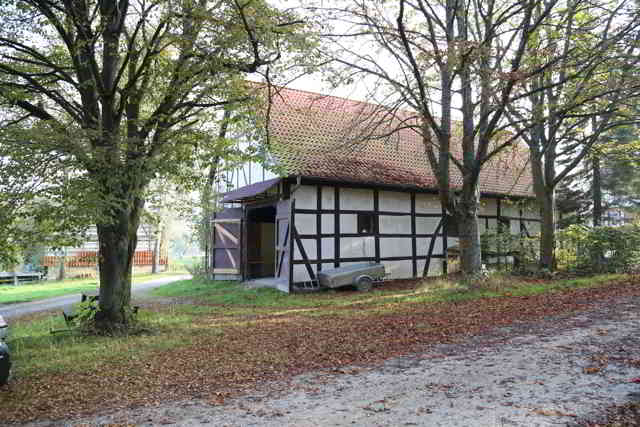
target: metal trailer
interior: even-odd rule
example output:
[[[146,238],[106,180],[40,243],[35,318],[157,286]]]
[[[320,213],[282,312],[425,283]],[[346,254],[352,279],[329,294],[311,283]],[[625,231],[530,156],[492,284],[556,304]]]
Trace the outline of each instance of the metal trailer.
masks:
[[[359,291],[368,291],[372,289],[374,283],[384,280],[385,273],[385,268],[383,264],[371,262],[372,263],[361,263],[320,271],[317,275],[320,286],[328,288],[336,288],[344,286],[355,285]]]

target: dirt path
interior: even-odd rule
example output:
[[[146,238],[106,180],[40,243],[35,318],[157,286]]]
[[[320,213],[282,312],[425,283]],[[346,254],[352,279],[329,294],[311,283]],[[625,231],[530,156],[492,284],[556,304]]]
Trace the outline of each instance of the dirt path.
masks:
[[[570,424],[592,415],[612,404],[640,398],[640,384],[629,381],[640,376],[640,297],[626,301],[604,301],[598,309],[572,316],[555,317],[533,324],[521,323],[468,339],[463,343],[437,346],[423,353],[389,360],[382,366],[366,369],[356,367],[299,376],[287,383],[269,384],[249,394],[212,405],[199,401],[186,401],[113,413],[67,423],[133,423],[141,425],[290,426],[419,426],[553,426]],[[31,425],[49,425],[43,422]]]

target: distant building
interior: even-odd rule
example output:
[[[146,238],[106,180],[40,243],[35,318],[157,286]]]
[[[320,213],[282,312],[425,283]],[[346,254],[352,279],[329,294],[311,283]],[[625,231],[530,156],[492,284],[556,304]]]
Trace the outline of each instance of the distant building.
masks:
[[[93,226],[87,233],[88,238],[82,245],[75,247],[68,247],[57,249],[47,249],[40,264],[48,270],[48,279],[57,279],[63,260],[65,269],[65,277],[71,278],[76,277],[96,277],[98,270],[99,243],[96,230]],[[151,224],[141,224],[138,230],[138,241],[133,263],[135,273],[151,272],[153,261],[154,250],[158,250],[158,264],[160,272],[166,270],[168,263],[168,252],[166,246],[157,245],[155,229]]]

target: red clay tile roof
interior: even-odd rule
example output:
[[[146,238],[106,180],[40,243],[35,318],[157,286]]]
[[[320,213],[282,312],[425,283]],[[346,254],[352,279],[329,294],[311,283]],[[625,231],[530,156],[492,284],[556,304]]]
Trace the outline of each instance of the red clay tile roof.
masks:
[[[436,190],[437,183],[428,161],[421,137],[414,129],[406,128],[397,131],[400,120],[385,111],[382,107],[367,103],[291,89],[281,88],[274,97],[270,117],[271,152],[286,174],[349,182],[411,186]],[[508,149],[488,163],[481,174],[480,185],[481,192],[519,196],[532,196],[531,176],[527,161],[526,149],[516,147]],[[461,175],[453,164],[451,170],[451,183],[456,187],[461,186]]]

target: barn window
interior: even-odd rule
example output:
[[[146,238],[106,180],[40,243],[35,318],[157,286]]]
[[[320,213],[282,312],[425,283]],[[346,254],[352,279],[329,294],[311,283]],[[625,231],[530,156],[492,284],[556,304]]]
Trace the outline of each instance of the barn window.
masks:
[[[458,223],[455,217],[451,215],[446,215],[445,220],[445,229],[448,237],[459,237],[459,232]]]
[[[375,215],[372,213],[358,213],[357,218],[358,234],[373,234],[375,230]]]

